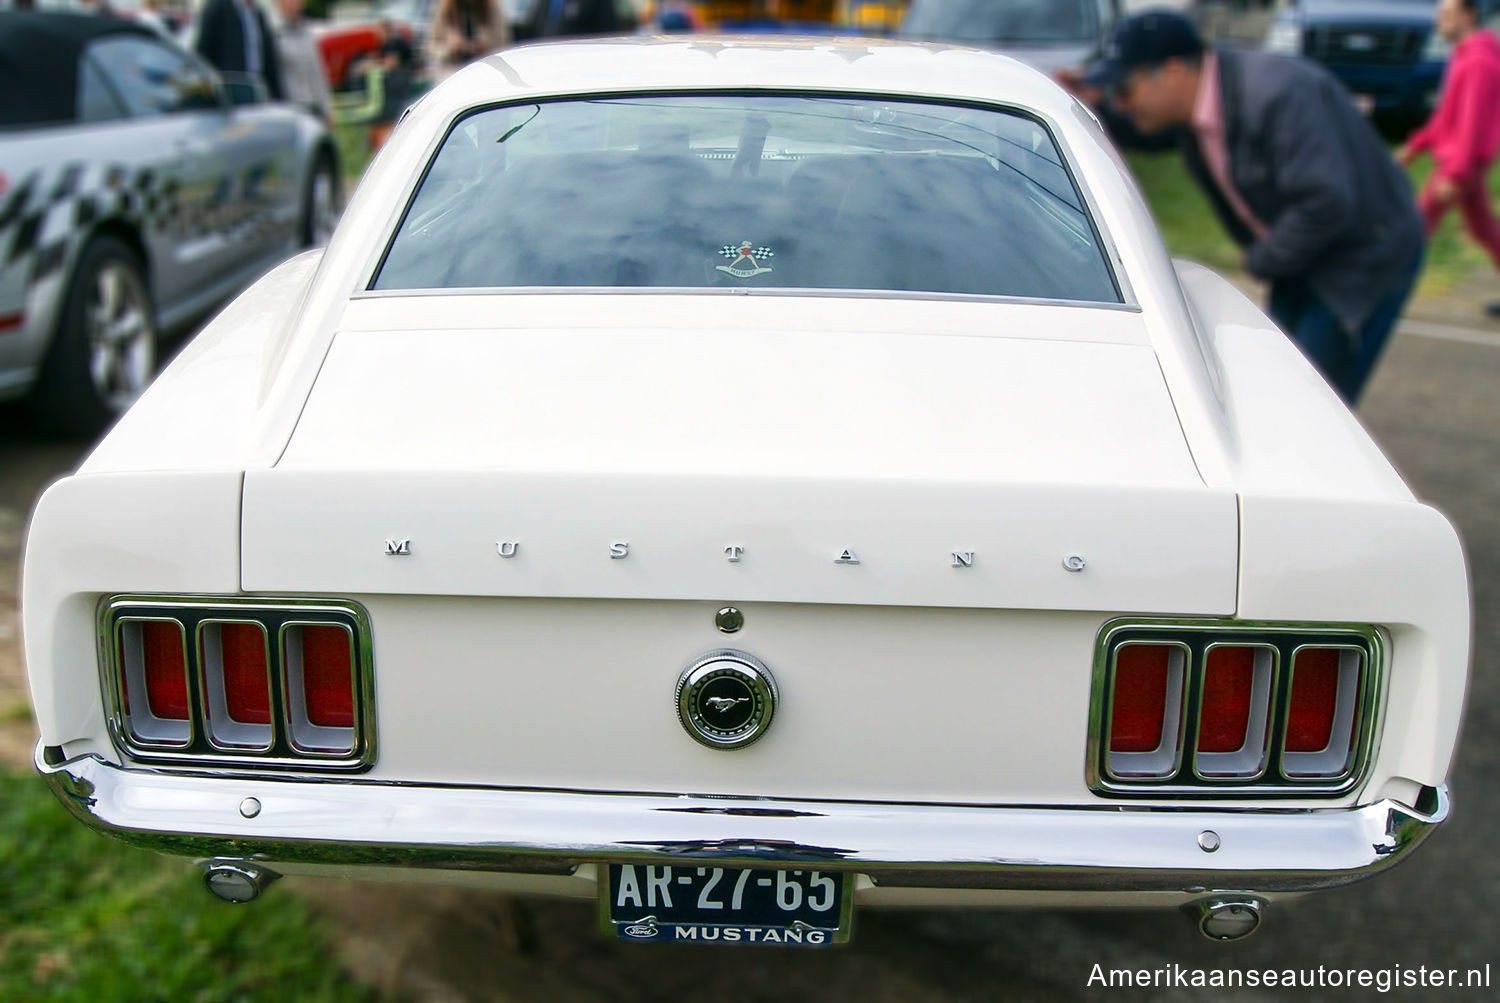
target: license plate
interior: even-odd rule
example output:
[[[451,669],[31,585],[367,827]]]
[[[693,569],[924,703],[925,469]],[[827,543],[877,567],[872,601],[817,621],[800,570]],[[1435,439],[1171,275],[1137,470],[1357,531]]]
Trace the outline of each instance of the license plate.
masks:
[[[689,943],[718,943],[820,947],[849,941],[852,927],[852,875],[816,870],[746,869],[705,866],[609,864],[601,893],[601,918],[608,934],[626,940]]]

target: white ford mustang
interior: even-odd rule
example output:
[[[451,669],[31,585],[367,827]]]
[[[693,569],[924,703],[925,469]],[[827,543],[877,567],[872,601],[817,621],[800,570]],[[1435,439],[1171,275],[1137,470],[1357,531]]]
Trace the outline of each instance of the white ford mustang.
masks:
[[[693,38],[550,44],[501,53],[461,72],[414,107],[357,191],[328,249],[290,260],[239,298],[188,347],[75,474],[52,486],[36,509],[26,551],[22,607],[43,774],[81,821],[126,841],[197,858],[219,896],[247,901],[280,873],[411,873],[532,892],[597,897],[604,928],[621,938],[823,945],[847,939],[856,905],[1182,905],[1216,939],[1249,933],[1272,898],[1356,881],[1403,859],[1441,821],[1467,677],[1469,597],[1461,546],[1449,522],[1419,501],[1293,345],[1219,276],[1167,258],[1143,202],[1089,113],[1037,73],[998,55],[901,43]]]

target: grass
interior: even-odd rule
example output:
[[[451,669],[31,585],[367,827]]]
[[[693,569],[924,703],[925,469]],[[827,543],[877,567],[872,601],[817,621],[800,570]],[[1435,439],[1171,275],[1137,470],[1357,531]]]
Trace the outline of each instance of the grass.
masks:
[[[339,165],[344,178],[344,188],[346,196],[351,192],[363,173],[371,158],[367,135],[368,126],[345,123],[337,123],[332,130],[332,134],[339,158]]]
[[[1176,154],[1131,154],[1126,158],[1147,200],[1171,255],[1200,262],[1218,270],[1234,271],[1240,268],[1240,252],[1224,233],[1206,199],[1190,177]],[[1468,276],[1491,268],[1487,255],[1464,234],[1458,213],[1454,210],[1445,218],[1428,245],[1418,294],[1440,295]],[[1424,157],[1407,172],[1416,191],[1431,171],[1431,160]],[[1500,203],[1500,172],[1492,172],[1487,184]]]
[[[1224,232],[1207,199],[1191,178],[1177,154],[1132,154],[1127,155],[1127,161],[1149,205],[1169,251],[1173,256],[1186,258],[1219,270],[1239,269],[1240,251]]]
[[[24,701],[16,701],[0,710],[0,724],[25,724],[32,721],[32,712],[28,703]]]
[[[163,858],[96,835],[68,815],[36,775],[0,771],[0,1000],[103,1001],[169,1000],[179,1003],[270,1000],[351,1001],[370,999],[368,991],[351,983],[335,961],[325,932],[300,898],[275,888],[255,906],[235,907],[214,900],[203,890],[198,870],[183,860]]]

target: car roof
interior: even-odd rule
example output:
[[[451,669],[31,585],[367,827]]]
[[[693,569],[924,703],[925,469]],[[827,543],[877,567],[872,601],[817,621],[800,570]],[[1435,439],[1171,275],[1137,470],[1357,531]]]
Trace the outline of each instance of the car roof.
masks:
[[[1047,77],[1010,57],[969,47],[867,37],[670,35],[608,38],[523,45],[494,54],[464,69],[431,93],[433,104],[455,111],[500,100],[540,96],[681,90],[807,90],[993,102],[1028,108],[1059,117],[1072,113],[1075,101]]]
[[[74,121],[78,81],[78,60],[83,50],[93,41],[106,36],[131,35],[152,38],[159,37],[147,27],[107,15],[82,13],[0,11],[0,94],[24,95],[24,100],[0,101],[0,130]]]

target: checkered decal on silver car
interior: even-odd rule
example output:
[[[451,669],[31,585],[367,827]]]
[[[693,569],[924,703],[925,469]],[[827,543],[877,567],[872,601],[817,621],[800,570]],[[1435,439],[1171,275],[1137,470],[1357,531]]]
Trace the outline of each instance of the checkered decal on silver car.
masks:
[[[38,282],[59,271],[67,260],[70,242],[86,235],[97,220],[117,217],[145,231],[167,231],[180,240],[217,231],[232,239],[251,236],[275,224],[270,201],[233,197],[236,179],[228,175],[221,177],[209,199],[183,199],[175,178],[165,177],[150,167],[128,168],[119,165],[72,162],[53,170],[33,172],[22,179],[0,201],[0,270],[29,262],[28,284]],[[225,210],[232,207],[237,210],[231,217]]]
[[[20,262],[29,262],[28,283],[39,281],[63,268],[70,242],[87,232],[92,223],[103,217],[117,216],[141,226],[158,226],[168,222],[175,203],[175,183],[161,184],[152,169],[127,170],[117,165],[96,165],[74,162],[49,172],[34,171],[14,186],[0,205],[0,268],[9,268]]]

